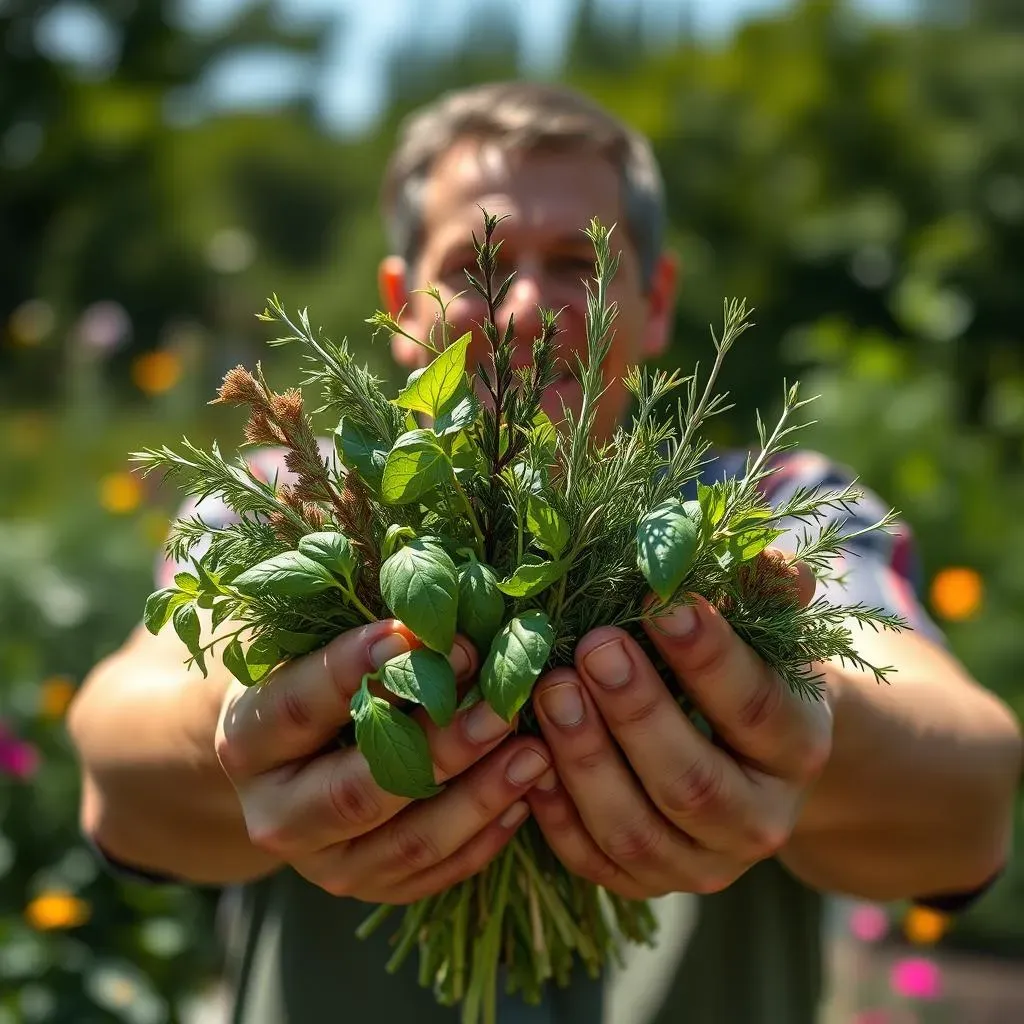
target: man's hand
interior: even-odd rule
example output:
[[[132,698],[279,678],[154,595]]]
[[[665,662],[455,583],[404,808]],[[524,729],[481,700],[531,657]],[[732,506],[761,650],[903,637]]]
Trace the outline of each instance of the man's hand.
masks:
[[[328,892],[372,902],[410,903],[451,886],[482,869],[506,844],[530,811],[523,798],[529,787],[550,765],[550,754],[540,739],[507,737],[511,728],[483,702],[457,716],[452,725],[440,730],[421,714],[416,716],[428,735],[437,782],[449,782],[442,794],[415,802],[389,794],[375,783],[363,756],[355,748],[329,749],[339,728],[349,721],[349,704],[364,675],[416,643],[398,622],[387,620],[349,631],[318,651],[279,668],[263,687],[248,689],[235,684],[225,696],[216,737],[217,756],[237,791],[252,844],[290,863],[299,873]],[[468,680],[477,668],[471,645],[457,641],[450,658],[460,682]]]
[[[830,758],[833,720],[828,702],[801,699],[737,636],[715,608],[698,597],[696,606],[685,606],[647,626],[647,632],[683,688],[707,718],[720,742],[712,743],[684,716],[666,685],[637,643],[619,628],[599,628],[586,635],[577,646],[574,669],[555,669],[538,684],[534,697],[543,734],[554,756],[555,766],[527,796],[535,817],[553,849],[570,870],[626,897],[645,898],[676,891],[706,894],[722,890],[757,862],[781,850],[796,824],[804,797]],[[806,604],[813,592],[813,578],[793,568],[796,598]]]

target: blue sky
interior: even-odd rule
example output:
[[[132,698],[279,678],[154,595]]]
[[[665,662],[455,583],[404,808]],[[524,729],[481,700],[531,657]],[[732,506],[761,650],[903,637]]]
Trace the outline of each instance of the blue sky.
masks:
[[[334,13],[339,18],[328,42],[328,65],[318,86],[322,115],[331,128],[357,130],[372,121],[382,97],[381,56],[393,43],[419,37],[425,45],[438,44],[457,36],[475,0],[278,0],[276,7],[284,21],[300,24]],[[271,101],[292,89],[308,71],[295,63],[261,55],[231,62],[218,69],[211,82],[211,92],[220,104],[238,105]],[[742,16],[779,7],[785,0],[597,0],[599,7],[611,13],[641,7],[646,27],[655,34],[660,24],[677,22],[680,8],[689,5],[696,29],[712,35],[727,30]],[[576,5],[575,0],[497,0],[516,15],[531,66],[541,70],[550,67],[557,57]],[[84,56],[103,51],[103,31],[88,15],[86,4],[67,0],[57,17],[51,17],[44,30],[47,46]],[[181,0],[184,21],[199,29],[212,27],[234,16],[250,0]],[[913,8],[916,0],[858,0],[863,11],[882,16],[903,16]]]

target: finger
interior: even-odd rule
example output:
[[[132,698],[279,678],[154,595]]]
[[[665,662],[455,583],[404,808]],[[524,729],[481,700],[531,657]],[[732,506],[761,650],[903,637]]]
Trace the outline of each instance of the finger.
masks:
[[[656,895],[644,888],[601,850],[587,831],[567,791],[559,785],[555,774],[552,770],[527,792],[526,799],[532,814],[553,852],[570,872],[629,899],[644,899]]]
[[[743,565],[739,570],[740,585],[752,587],[761,593],[769,587],[797,607],[806,607],[813,599],[817,585],[817,581],[811,568],[806,562],[792,560],[792,556],[778,548],[767,548],[751,561]]]
[[[276,668],[261,685],[248,688],[239,687],[236,699],[225,701],[217,736],[217,751],[228,776],[245,778],[318,752],[350,718],[349,705],[365,674],[372,672],[389,660],[419,645],[417,639],[403,624],[391,618],[348,631],[320,649]],[[465,679],[475,671],[476,655],[473,646],[458,639],[449,657],[458,677]]]
[[[392,887],[447,860],[517,802],[532,783],[549,768],[550,755],[539,740],[525,737],[511,740],[453,781],[445,791],[435,797],[411,805],[382,826],[348,844],[340,858],[336,847],[330,847],[316,854],[316,860],[322,862],[340,861],[337,869],[346,879],[346,886],[352,893],[364,891],[367,879],[386,887]]]
[[[776,801],[742,769],[734,758],[703,736],[681,710],[668,687],[637,642],[621,629],[603,626],[582,637],[575,654],[578,672],[609,730],[636,773],[647,794],[666,818],[702,846],[744,860],[758,860],[775,853],[785,843],[790,827],[785,787],[778,786],[780,801]]]
[[[649,889],[663,888],[667,878],[695,872],[703,853],[657,811],[622,757],[578,675],[572,669],[558,669],[546,676],[535,688],[534,705],[541,728],[551,750],[560,781],[569,794],[586,829],[600,849],[634,879]]]
[[[237,788],[252,842],[261,849],[287,860],[359,836],[383,825],[411,803],[409,798],[398,796],[380,787],[373,778],[368,762],[357,747],[351,746],[315,758],[297,767],[288,765],[262,773]],[[425,731],[434,767],[434,780],[440,785],[466,770],[496,747],[516,725],[506,722],[483,701],[457,715],[449,726],[438,729],[420,708],[411,716]]]
[[[693,604],[680,605],[668,613],[644,622],[645,630],[681,686],[688,693],[715,730],[740,758],[772,775],[800,782],[812,781],[821,771],[831,752],[831,715],[827,701],[798,696],[733,630],[718,609],[699,595],[693,595]]]
[[[366,901],[399,905],[409,904],[444,891],[479,873],[498,855],[529,816],[529,806],[523,801],[517,801],[496,821],[489,825],[446,860],[411,877],[397,885],[368,890],[364,893],[349,893],[345,887],[345,880],[329,876],[325,888],[339,896],[354,895]]]

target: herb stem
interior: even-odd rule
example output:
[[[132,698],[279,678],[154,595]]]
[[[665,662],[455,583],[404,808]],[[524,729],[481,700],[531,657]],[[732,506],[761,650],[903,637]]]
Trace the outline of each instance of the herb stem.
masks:
[[[453,471],[452,478],[455,489],[467,514],[474,533],[480,557],[484,557],[485,538],[482,532],[477,518],[471,503],[458,479],[457,475]]]
[[[348,599],[369,623],[378,621],[378,617],[373,614],[361,601],[356,594],[354,587],[347,587],[336,581],[335,586],[343,592]]]

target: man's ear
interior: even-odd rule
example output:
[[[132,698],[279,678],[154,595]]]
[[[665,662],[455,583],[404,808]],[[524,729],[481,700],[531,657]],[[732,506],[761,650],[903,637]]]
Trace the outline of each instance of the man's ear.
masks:
[[[407,282],[407,265],[404,259],[395,255],[389,255],[381,261],[378,271],[378,287],[385,312],[398,319],[409,299],[409,292]],[[410,370],[424,365],[424,349],[400,335],[393,335],[391,341],[392,356],[399,365]]]
[[[666,251],[660,255],[656,264],[648,294],[648,317],[642,342],[642,354],[645,359],[657,358],[664,353],[671,339],[673,329],[677,293],[678,271],[679,262],[676,254]]]

